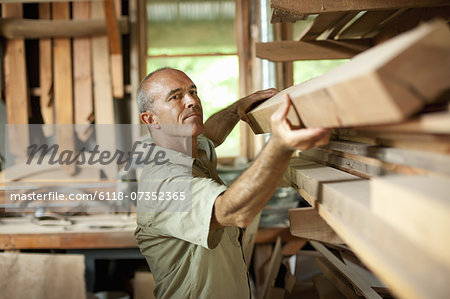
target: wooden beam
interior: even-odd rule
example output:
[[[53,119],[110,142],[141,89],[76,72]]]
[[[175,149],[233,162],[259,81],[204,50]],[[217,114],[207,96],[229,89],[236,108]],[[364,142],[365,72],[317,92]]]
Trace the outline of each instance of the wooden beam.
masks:
[[[39,63],[40,95],[40,102],[41,112],[44,124],[49,125],[54,124],[54,118],[52,80],[53,71],[52,70],[52,41],[48,38],[39,40]],[[39,19],[51,19],[50,3],[39,3]],[[47,137],[53,134],[53,129],[49,126],[42,126]]]
[[[406,0],[396,1],[388,0],[374,1],[370,0],[350,1],[346,1],[324,0],[320,1],[310,0],[306,1],[288,0],[271,0],[269,5],[273,8],[289,12],[293,14],[318,14],[326,12],[340,12],[370,10],[379,10],[394,9],[418,7],[428,7],[449,5],[448,1],[444,0]]]
[[[137,104],[135,104],[133,99],[137,99],[137,92],[141,80],[139,70],[139,51],[138,47],[139,39],[137,24],[137,0],[129,0],[128,3],[128,8],[130,28],[129,33],[129,52],[130,60],[129,58],[130,68],[130,77],[131,93],[130,97],[133,102],[131,105],[131,116],[130,114],[131,123],[135,125],[132,130],[132,137],[137,138],[143,134],[140,131],[140,127],[136,125],[141,123],[137,106]]]
[[[342,240],[319,215],[315,209],[311,207],[304,208],[289,209],[290,228],[291,234],[298,237],[307,239],[320,241],[328,243],[337,244],[341,244],[345,243]]]
[[[7,124],[28,124],[28,114],[29,104],[28,85],[25,56],[25,47],[23,39],[17,39],[7,40],[4,55],[4,69],[6,112]],[[23,158],[26,154],[26,149],[29,144],[28,130],[14,126],[8,126],[8,133],[9,151]],[[22,4],[2,4],[2,17],[22,17]]]
[[[114,113],[114,107],[112,89],[112,83],[110,69],[110,65],[108,40],[106,36],[102,37],[93,37],[91,41],[93,65],[94,99],[95,123],[96,125],[103,124],[115,124]],[[100,150],[107,150],[112,151],[116,146],[114,131],[111,126],[96,126],[97,135],[96,133],[97,142],[100,146]],[[104,19],[105,16],[103,4],[99,2],[91,2],[91,19]],[[111,179],[116,177],[117,169],[117,165],[109,164],[111,165],[105,165],[104,170],[108,177]]]
[[[74,137],[72,131],[68,126],[61,126],[64,125],[73,124],[73,99],[71,43],[70,38],[55,38],[53,41],[53,61],[54,75],[53,80],[55,115],[55,122],[58,126],[56,127],[57,141],[62,150],[75,150]],[[70,4],[59,2],[52,4],[52,15],[53,19],[69,19],[70,15]],[[77,172],[77,166],[74,162],[73,164],[64,166],[64,169],[68,174],[73,175]]]
[[[364,156],[391,163],[424,169],[443,174],[450,175],[450,157],[449,155],[434,153],[430,153],[414,150],[393,148],[391,147],[368,145],[363,143],[340,141],[332,141],[326,146],[324,148],[347,153]]]
[[[380,43],[417,26],[422,22],[425,22],[435,18],[442,18],[448,22],[450,19],[450,6],[442,6],[444,7],[421,8],[417,8],[409,9],[396,17],[389,20],[384,25],[380,32],[375,36],[376,43]]]
[[[357,129],[363,131],[368,131],[381,134],[390,132],[393,133],[404,133],[427,134],[445,134],[450,135],[450,112],[445,111],[443,112],[437,112],[422,114],[412,119],[405,122],[399,124],[375,126],[363,127]]]
[[[249,1],[236,0],[235,16],[236,14],[235,21],[236,39],[239,63],[239,95],[241,98],[251,93],[252,89],[252,75],[253,69],[251,52],[252,48],[251,35],[250,31],[251,29],[250,16],[251,10]],[[239,122],[240,144],[240,155],[249,158],[253,158],[253,135],[248,125],[243,122]]]
[[[113,92],[113,96],[116,98],[123,98],[124,94],[123,71],[123,61],[121,45],[121,40],[116,17],[116,10],[114,0],[105,0],[104,5],[105,15],[107,27],[107,33],[109,41],[111,65],[111,72]]]
[[[346,13],[338,12],[333,12],[329,13],[319,14],[302,33],[299,39],[304,41],[309,40],[314,40],[320,36],[324,31],[332,27],[339,22],[342,18],[346,16]]]
[[[386,132],[376,132],[354,129],[334,129],[332,132],[333,137],[342,140],[354,142],[365,143],[376,145],[400,148],[411,150],[418,150],[426,152],[446,154],[450,153],[450,136],[439,134],[422,134]]]
[[[88,125],[91,123],[90,118],[94,112],[92,90],[91,40],[87,37],[73,38],[73,56],[74,78],[74,99],[75,113],[74,118],[75,124]],[[73,19],[78,20],[88,20],[90,17],[90,4],[87,2],[74,2],[72,5],[72,11]],[[80,139],[86,141],[89,135],[86,131],[86,126],[76,126],[75,130],[76,130]]]
[[[343,276],[347,278],[359,292],[361,294],[366,298],[377,298],[381,299],[381,297],[371,288],[369,284],[352,269],[346,265],[337,257],[332,253],[322,244],[316,241],[311,241],[310,243],[316,250],[322,254],[324,258],[332,264]]]
[[[271,18],[271,23],[287,22],[291,22],[294,23],[299,20],[306,20],[307,16],[308,15],[298,15],[287,12],[286,11],[273,9],[272,11]]]
[[[370,209],[370,181],[360,179],[347,173],[306,161],[294,160],[287,173],[291,181],[311,204],[317,207],[318,212],[355,252],[358,256],[393,292],[398,298],[445,298],[450,291],[450,286],[446,278],[450,276],[450,269],[427,250],[419,247],[406,236],[378,217]]]
[[[368,39],[358,40],[337,41],[331,40],[309,41],[282,41],[261,43],[263,42],[256,43],[256,56],[263,59],[266,59],[277,62],[283,62],[299,60],[341,59],[346,59],[351,58],[360,53],[370,48],[373,44],[372,40]]]
[[[67,38],[55,38],[53,43],[54,59],[53,63],[54,69],[54,99],[56,112],[55,115],[57,124],[73,124],[73,117],[72,78],[71,40]],[[52,5],[52,11],[53,19],[68,19],[70,15],[70,8],[68,3],[64,3],[56,3]]]
[[[16,38],[36,39],[58,37],[83,37],[105,35],[106,33],[106,24],[104,20],[47,20],[43,19],[35,20],[16,18],[5,18],[0,20],[0,35],[9,39]],[[120,32],[124,34],[128,32],[128,20],[126,17],[122,17],[117,20]]]
[[[358,15],[358,12],[354,11],[350,12],[348,12],[337,22],[323,34],[324,39],[334,39],[337,34],[351,21]]]
[[[295,109],[291,109],[287,117],[293,125],[300,125],[300,118],[303,124],[309,127],[341,127],[395,123],[404,120],[420,109],[428,102],[432,102],[443,92],[450,87],[450,32],[446,23],[437,21],[425,24],[407,33],[364,52],[347,63],[321,76],[284,90],[260,105],[248,113],[254,133],[270,132],[270,117],[289,94]]]
[[[372,37],[367,35],[370,33],[376,28],[385,20],[391,16],[397,11],[393,10],[383,10],[381,11],[369,11],[365,13],[353,23],[348,27],[343,30],[337,37],[337,39],[350,39],[366,37]]]
[[[432,254],[450,267],[450,252],[448,249],[450,245],[450,235],[447,230],[450,226],[450,202],[449,191],[450,179],[425,176],[405,176],[396,175],[371,179],[371,208],[374,214],[415,242],[419,246],[431,252]]]

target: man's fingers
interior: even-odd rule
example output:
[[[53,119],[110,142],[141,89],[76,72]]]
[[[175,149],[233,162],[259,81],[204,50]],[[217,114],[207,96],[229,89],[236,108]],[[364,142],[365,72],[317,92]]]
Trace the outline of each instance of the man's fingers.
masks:
[[[274,121],[281,121],[284,119],[285,119],[290,107],[290,102],[289,98],[286,98],[284,102],[285,103],[282,103],[272,115],[271,120]]]

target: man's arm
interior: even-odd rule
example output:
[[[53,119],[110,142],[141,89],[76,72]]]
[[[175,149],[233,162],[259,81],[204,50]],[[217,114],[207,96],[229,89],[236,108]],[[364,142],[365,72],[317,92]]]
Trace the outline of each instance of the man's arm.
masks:
[[[240,119],[248,122],[246,115],[247,112],[259,102],[261,102],[275,95],[278,91],[274,89],[268,89],[260,91],[254,93],[237,101],[231,105],[213,115],[206,121],[204,126],[205,128],[204,135],[214,142],[213,143],[216,147],[223,143],[226,138]]]
[[[216,199],[213,213],[212,228],[217,228],[225,226],[235,226],[244,227],[248,226],[259,211],[261,211],[273,194],[280,180],[288,165],[292,154],[295,149],[305,150],[317,146],[328,144],[329,134],[329,130],[321,129],[293,129],[286,117],[290,107],[290,99],[287,97],[285,104],[281,106],[271,117],[272,135],[264,148],[251,166],[221,195]]]

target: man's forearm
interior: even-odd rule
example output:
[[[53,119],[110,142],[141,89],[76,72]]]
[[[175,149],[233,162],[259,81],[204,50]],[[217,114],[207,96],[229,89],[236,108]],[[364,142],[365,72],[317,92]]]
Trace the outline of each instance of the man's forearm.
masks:
[[[223,143],[223,142],[233,129],[239,120],[240,119],[237,113],[236,103],[214,114],[205,122],[204,127],[205,128],[204,135],[208,137],[213,142],[216,147]]]
[[[277,147],[273,141],[269,140],[265,147],[261,152],[254,162],[223,194],[216,199],[213,226],[231,226],[236,225],[242,227],[247,227],[254,217],[265,205],[271,197],[287,167],[293,151],[291,150],[283,150]]]

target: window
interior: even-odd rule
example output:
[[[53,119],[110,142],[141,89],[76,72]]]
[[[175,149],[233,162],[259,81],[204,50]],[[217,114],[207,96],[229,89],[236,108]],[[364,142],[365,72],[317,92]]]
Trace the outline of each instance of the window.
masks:
[[[147,4],[148,28],[147,73],[163,67],[172,67],[182,70],[187,73],[196,84],[203,107],[205,120],[214,113],[234,102],[238,97],[239,80],[238,59],[235,38],[234,23],[235,5],[234,0],[187,1],[177,0],[164,1],[158,0],[149,0]],[[239,156],[239,129],[237,125],[224,144],[217,148],[218,157]]]

